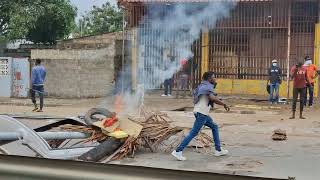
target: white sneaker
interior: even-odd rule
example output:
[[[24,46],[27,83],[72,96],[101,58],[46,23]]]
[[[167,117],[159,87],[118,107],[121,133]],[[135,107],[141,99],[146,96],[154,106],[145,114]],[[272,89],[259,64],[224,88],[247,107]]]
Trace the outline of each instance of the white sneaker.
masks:
[[[182,151],[180,152],[176,152],[176,150],[175,150],[170,154],[172,155],[180,161],[185,161],[186,159],[187,158],[182,155]]]
[[[228,150],[225,150],[221,148],[221,151],[218,151],[216,150],[214,155],[218,157],[220,156],[224,156],[228,154]]]
[[[173,95],[169,94],[167,95],[170,97]]]
[[[165,97],[168,95],[163,94],[160,96]]]

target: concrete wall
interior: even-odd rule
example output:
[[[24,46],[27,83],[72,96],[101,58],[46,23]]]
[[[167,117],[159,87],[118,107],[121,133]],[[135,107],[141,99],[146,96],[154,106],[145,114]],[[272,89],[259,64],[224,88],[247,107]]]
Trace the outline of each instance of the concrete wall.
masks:
[[[45,86],[45,90],[49,96],[64,98],[74,98],[97,97],[103,96],[112,91],[114,75],[115,40],[104,45],[106,46],[100,49],[86,50],[61,50],[57,49],[43,50],[31,50],[31,59],[41,59],[47,71],[47,76]]]
[[[103,48],[107,47],[109,43],[114,41],[117,40],[122,40],[122,32],[117,32],[113,33],[110,33],[92,36],[85,36],[80,38],[76,38],[67,40],[58,41],[56,47],[58,49],[92,49]]]

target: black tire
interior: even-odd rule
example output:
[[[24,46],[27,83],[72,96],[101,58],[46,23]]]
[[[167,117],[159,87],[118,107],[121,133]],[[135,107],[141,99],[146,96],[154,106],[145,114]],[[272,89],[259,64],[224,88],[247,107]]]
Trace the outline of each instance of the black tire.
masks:
[[[99,121],[99,119],[93,117],[93,116],[98,114],[103,115],[110,118],[111,116],[112,118],[112,112],[111,112],[108,110],[104,108],[93,108],[89,110],[85,115],[84,119],[85,123],[89,126],[92,126],[94,122]]]

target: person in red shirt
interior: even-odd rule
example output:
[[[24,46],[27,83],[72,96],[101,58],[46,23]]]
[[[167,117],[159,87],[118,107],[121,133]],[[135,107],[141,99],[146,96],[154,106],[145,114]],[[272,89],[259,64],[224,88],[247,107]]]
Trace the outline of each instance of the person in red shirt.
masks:
[[[293,96],[292,113],[292,117],[290,117],[290,119],[294,119],[295,117],[296,107],[298,96],[299,94],[300,98],[300,119],[305,119],[302,114],[303,114],[304,103],[305,99],[307,83],[308,85],[309,83],[307,76],[307,70],[303,65],[301,62],[299,62],[291,68],[290,75],[291,73],[291,78],[293,78]]]
[[[306,93],[304,105],[306,106],[307,104],[307,93],[309,93],[309,104],[308,102],[309,107],[312,107],[313,103],[314,91],[315,79],[317,78],[318,74],[318,69],[316,65],[311,63],[313,62],[312,61],[310,57],[308,56],[305,57],[305,62],[304,66],[306,67],[307,71],[307,77],[310,84],[308,85],[306,89]]]

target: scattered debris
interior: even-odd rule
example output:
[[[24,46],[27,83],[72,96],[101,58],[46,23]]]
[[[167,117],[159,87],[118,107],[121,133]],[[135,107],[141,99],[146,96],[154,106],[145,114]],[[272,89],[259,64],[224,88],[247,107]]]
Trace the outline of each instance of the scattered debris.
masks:
[[[238,160],[227,164],[225,165],[227,168],[234,169],[241,169],[254,168],[263,164],[263,163],[257,160],[246,158],[244,159]]]
[[[256,112],[254,111],[240,111],[240,114],[256,114]]]
[[[178,146],[181,141],[181,139],[185,137],[190,128],[177,127],[172,125],[169,117],[166,113],[160,112],[150,112],[142,108],[141,111],[142,118],[137,119],[135,120],[127,118],[115,118],[115,116],[109,116],[109,113],[107,118],[118,119],[119,123],[114,123],[108,127],[104,126],[106,119],[100,119],[100,121],[96,119],[91,123],[91,127],[83,126],[67,125],[59,127],[66,131],[74,131],[92,133],[91,137],[85,140],[84,142],[91,142],[95,141],[101,143],[97,147],[79,157],[79,160],[96,162],[99,161],[107,162],[120,159],[129,155],[134,156],[136,149],[148,149],[152,152],[155,152],[159,150],[166,151],[170,151]],[[196,147],[208,147],[212,142],[211,137],[204,133],[199,133],[199,134],[190,145]],[[113,138],[116,136],[110,137],[117,131],[122,131],[116,134],[122,134],[116,137],[121,139]],[[98,114],[93,110],[89,110],[90,114]],[[109,112],[103,110],[99,107],[99,112]],[[125,132],[129,137],[122,136]]]
[[[276,141],[282,141],[287,139],[286,131],[285,130],[277,129],[275,131],[274,129],[274,134],[272,135],[272,139]]]
[[[278,103],[283,104],[287,104],[287,98],[279,98]]]
[[[105,157],[110,155],[120,147],[123,143],[121,140],[113,138],[109,138],[94,148],[80,156],[78,159],[80,160],[92,162],[96,162],[100,160]]]

